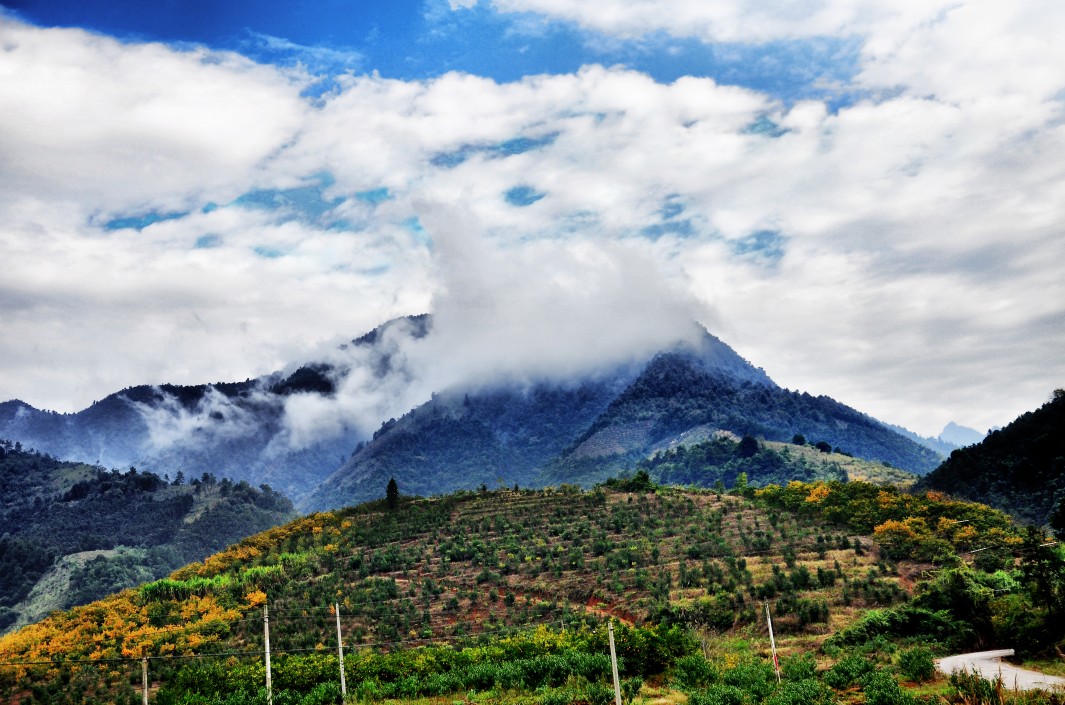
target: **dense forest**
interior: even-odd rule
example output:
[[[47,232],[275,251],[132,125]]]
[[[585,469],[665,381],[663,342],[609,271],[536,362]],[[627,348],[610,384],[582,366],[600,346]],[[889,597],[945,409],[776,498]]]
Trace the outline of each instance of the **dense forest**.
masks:
[[[1050,401],[1039,409],[1023,414],[1004,428],[991,432],[981,443],[954,451],[944,463],[920,483],[919,488],[940,490],[955,496],[985,503],[1009,512],[1023,521],[1038,525],[1046,525],[1065,503],[1065,390],[1054,391]],[[1065,530],[1065,510],[1061,510],[1059,524]]]
[[[43,616],[48,610],[89,602],[117,590],[160,577],[181,566],[219,550],[240,538],[286,521],[294,515],[291,501],[266,486],[259,488],[204,473],[188,481],[181,474],[172,480],[130,468],[125,472],[58,460],[49,455],[22,448],[22,443],[0,440],[0,591],[0,631],[22,618]],[[40,599],[19,606],[50,571],[64,574],[57,594],[36,596]]]
[[[909,688],[933,676],[932,655],[955,649],[973,649],[1010,640],[1033,653],[1052,652],[1065,638],[1065,555],[1036,530],[1018,528],[1005,514],[981,505],[860,482],[794,482],[757,489],[740,483],[729,492],[660,487],[644,471],[586,492],[570,485],[542,491],[485,490],[425,499],[401,497],[303,518],[243,540],[225,551],[154,582],[51,617],[0,639],[0,697],[17,694],[28,703],[139,703],[140,653],[147,650],[154,703],[204,705],[265,702],[264,607],[269,607],[274,703],[340,703],[338,632],[344,640],[345,688],[359,702],[448,699],[552,705],[612,702],[606,621],[613,621],[625,701],[646,702],[680,693],[693,704],[794,705],[856,700],[871,705],[910,705],[918,701]],[[947,703],[973,703],[990,685],[962,676],[940,686]],[[784,658],[781,679],[775,676],[763,625],[768,604]]]
[[[870,418],[831,399],[782,390],[718,341],[705,352],[678,351],[658,355],[643,368],[618,370],[600,379],[572,385],[541,384],[467,393],[443,393],[397,420],[390,420],[306,501],[307,507],[321,509],[380,497],[388,478],[394,476],[416,494],[434,494],[484,485],[538,487],[574,482],[588,487],[622,471],[695,430],[721,430],[783,443],[801,434],[852,455],[923,475],[937,465],[942,457]]]
[[[776,443],[776,449],[748,435],[736,441],[724,436],[719,436],[710,440],[690,445],[684,445],[657,453],[650,458],[639,462],[636,467],[661,484],[721,488],[735,486],[739,480],[757,488],[771,484],[786,484],[790,481],[838,480],[845,481],[849,478],[842,465],[833,458],[826,443],[816,454],[807,454]]]

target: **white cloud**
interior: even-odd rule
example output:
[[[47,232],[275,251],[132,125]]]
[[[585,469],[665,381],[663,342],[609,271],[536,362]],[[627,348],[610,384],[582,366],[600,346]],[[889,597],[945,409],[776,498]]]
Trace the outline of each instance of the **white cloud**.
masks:
[[[0,157],[5,165],[0,175],[0,199],[7,203],[33,198],[49,203],[74,201],[87,209],[109,212],[134,208],[183,209],[196,204],[205,192],[225,192],[297,132],[308,110],[299,97],[296,79],[237,56],[198,49],[180,52],[157,44],[131,45],[76,30],[34,28],[0,17],[3,50],[0,62]]]
[[[291,443],[299,444],[331,424],[369,429],[443,386],[481,373],[546,375],[647,349],[699,317],[782,384],[831,395],[871,413],[933,436],[949,419],[983,429],[1039,404],[1062,377],[1065,183],[1061,11],[1044,3],[785,3],[558,3],[511,0],[495,7],[547,14],[625,36],[660,31],[717,40],[752,42],[830,34],[862,36],[861,64],[854,86],[870,98],[834,111],[816,100],[786,105],[764,94],[689,76],[666,86],[634,71],[598,67],[504,84],[460,73],[420,82],[351,75],[313,104],[299,95],[306,79],[230,55],[119,42],[72,30],[41,30],[5,20],[0,58],[0,325],[0,398],[20,396],[37,405],[71,409],[131,383],[236,380],[309,359],[390,317],[433,309],[441,332],[429,342],[397,342],[411,376],[381,382],[353,376],[335,401],[291,399]],[[306,187],[322,171],[334,177],[323,198],[346,200],[318,221],[225,204],[249,190]],[[193,212],[137,230],[103,230],[108,218],[153,210]],[[760,258],[737,249],[759,230],[779,233],[784,251]],[[505,199],[516,186],[543,198],[519,207]],[[751,129],[759,120],[780,126],[777,137]],[[525,151],[505,144],[519,137],[540,141]],[[354,194],[383,188],[388,198],[359,200]]]
[[[896,36],[933,19],[943,10],[955,4],[950,0],[786,0],[776,2],[757,0],[719,0],[711,3],[698,0],[593,0],[577,3],[559,0],[490,0],[491,6],[502,12],[534,13],[557,19],[576,23],[588,29],[625,38],[639,38],[659,31],[680,37],[692,37],[709,42],[760,43],[783,39],[865,34],[876,28]],[[461,6],[472,6],[475,2],[466,1]]]

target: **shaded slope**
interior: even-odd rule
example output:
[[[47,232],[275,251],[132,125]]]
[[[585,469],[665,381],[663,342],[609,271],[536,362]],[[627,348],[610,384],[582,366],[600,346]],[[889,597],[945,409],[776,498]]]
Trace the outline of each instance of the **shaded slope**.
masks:
[[[831,399],[734,379],[707,369],[687,354],[670,353],[657,356],[644,371],[574,443],[547,469],[546,479],[595,482],[643,458],[655,447],[696,427],[705,427],[777,441],[788,441],[797,433],[862,458],[883,462],[920,475],[929,472],[939,461],[939,455],[895,433],[876,420]]]
[[[647,360],[643,360],[581,379],[528,384],[504,383],[485,389],[454,389],[443,393],[399,419],[387,423],[313,494],[305,506],[311,509],[325,509],[381,497],[390,477],[395,477],[403,493],[426,495],[484,486],[536,486],[571,481],[570,477],[546,478],[541,471],[578,438],[639,375]],[[712,370],[729,378],[760,387],[776,387],[763,370],[752,366],[717,338],[702,329],[695,342],[674,345],[700,370]]]
[[[63,557],[99,551],[67,571],[66,587],[53,607],[67,607],[96,599],[117,589],[158,577],[189,561],[199,559],[243,537],[285,521],[293,515],[291,502],[268,488],[254,489],[245,483],[219,482],[206,474],[189,484],[173,485],[152,474],[131,469],[124,473],[61,460],[0,441],[0,558],[0,630],[26,619],[33,606],[21,603]],[[138,550],[114,552],[119,546]]]
[[[980,443],[953,451],[944,463],[920,482],[919,488],[939,490],[955,496],[985,503],[1006,511],[1027,522],[1039,525],[1045,524],[1053,511],[1065,497],[1065,392],[1057,389],[1052,400],[1037,410],[1024,414],[1002,429],[993,431]]]
[[[517,485],[529,486],[537,482],[539,467],[558,454],[572,438],[598,416],[617,393],[618,380],[587,382],[570,388],[541,384],[528,389],[506,389],[478,394],[442,394],[398,420],[386,423],[374,436],[373,440],[357,451],[348,462],[322,484],[309,501],[309,507],[319,509],[351,504],[383,496],[388,479],[394,477],[403,493],[427,496],[463,489]]]
[[[592,484],[633,466],[649,454],[697,429],[720,430],[784,442],[798,432],[857,456],[921,474],[935,467],[941,457],[890,430],[881,423],[831,399],[784,390],[715,337],[705,332],[695,344],[680,344],[654,358],[581,383],[540,383],[531,387],[504,386],[476,391],[450,390],[395,421],[390,420],[307,500],[305,508],[325,509],[381,497],[390,477],[395,477],[403,492],[424,495],[485,486],[543,486],[564,483]],[[792,479],[811,479],[805,470]]]
[[[18,400],[0,403],[0,435],[63,459],[84,460],[108,467],[127,468],[132,465],[162,475],[198,475],[203,471],[256,485],[266,483],[298,501],[345,461],[358,441],[366,438],[349,426],[312,441],[293,443],[288,429],[287,406],[303,398],[330,399],[336,394],[338,382],[353,370],[333,363],[316,362],[303,365],[288,375],[274,374],[242,382],[189,385],[139,385],[115,393],[78,412],[69,415],[39,410]],[[414,340],[427,335],[432,322],[428,316],[416,316],[388,322],[341,348],[358,352],[346,359],[366,365],[371,376],[383,377],[393,371],[392,351],[387,344],[387,336],[398,331]]]

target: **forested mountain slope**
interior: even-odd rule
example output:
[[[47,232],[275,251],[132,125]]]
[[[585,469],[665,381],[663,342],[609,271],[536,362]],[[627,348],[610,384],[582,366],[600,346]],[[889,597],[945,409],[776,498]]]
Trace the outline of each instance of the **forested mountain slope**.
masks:
[[[941,456],[886,428],[883,424],[835,401],[782,389],[705,330],[701,345],[681,346],[637,366],[617,370],[607,376],[572,385],[542,383],[528,388],[505,387],[466,393],[459,390],[443,393],[399,419],[387,423],[307,500],[308,508],[324,509],[380,497],[389,478],[394,476],[405,493],[422,495],[487,486],[539,487],[561,483],[592,484],[629,469],[654,452],[700,431],[704,437],[720,430],[777,441],[789,441],[798,433],[850,454],[920,474],[934,468]],[[791,479],[812,479],[804,474]]]
[[[596,481],[646,456],[651,449],[697,428],[719,429],[774,441],[787,441],[799,435],[861,458],[883,462],[919,475],[934,469],[940,458],[936,453],[888,429],[882,423],[831,399],[733,379],[702,367],[687,354],[669,353],[657,356],[643,372],[573,444],[548,468],[547,477],[556,480]]]
[[[1004,428],[993,431],[980,443],[953,451],[943,464],[921,481],[919,488],[940,490],[955,496],[985,503],[1008,512],[1026,522],[1043,526],[1065,498],[1065,389],[1054,392],[1051,400],[1039,409],[1022,415]]]
[[[256,486],[266,483],[297,501],[344,462],[362,437],[357,429],[346,427],[297,444],[291,438],[289,407],[308,398],[329,400],[337,393],[336,384],[353,370],[338,364],[311,361],[286,375],[277,373],[243,381],[182,386],[169,384],[134,386],[110,395],[77,413],[65,414],[39,410],[19,400],[0,402],[0,435],[62,459],[85,461],[108,467],[136,467],[162,475],[200,475],[203,471]],[[387,332],[399,330],[413,339],[424,337],[429,329],[429,317],[416,316],[387,323],[342,347],[352,351],[349,364],[365,366],[368,376],[386,376],[392,369],[391,351],[384,341]]]
[[[0,596],[0,630],[39,619],[52,610],[90,602],[114,591],[160,577],[182,565],[215,552],[244,537],[290,519],[294,514],[291,502],[267,487],[257,488],[204,474],[188,483],[172,484],[153,474],[131,469],[121,472],[65,461],[0,440]]]

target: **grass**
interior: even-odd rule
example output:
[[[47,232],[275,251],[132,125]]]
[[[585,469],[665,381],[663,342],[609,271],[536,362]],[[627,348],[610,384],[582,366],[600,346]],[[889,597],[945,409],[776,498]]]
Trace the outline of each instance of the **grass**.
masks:
[[[1045,658],[1041,659],[1011,659],[1009,661],[1022,668],[1038,671],[1046,674],[1061,677],[1065,677],[1065,658],[1049,659]]]

